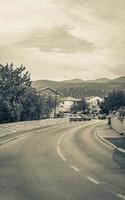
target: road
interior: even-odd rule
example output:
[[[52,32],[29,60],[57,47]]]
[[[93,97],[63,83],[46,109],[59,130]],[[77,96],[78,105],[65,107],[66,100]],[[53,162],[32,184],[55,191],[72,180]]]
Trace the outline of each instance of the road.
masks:
[[[124,155],[119,155],[120,153],[104,143],[97,137],[95,129],[100,122],[96,121],[91,121],[89,122],[76,122],[59,124],[37,130],[32,131],[0,146],[0,200],[108,200],[125,199],[125,168],[119,164],[125,159]]]

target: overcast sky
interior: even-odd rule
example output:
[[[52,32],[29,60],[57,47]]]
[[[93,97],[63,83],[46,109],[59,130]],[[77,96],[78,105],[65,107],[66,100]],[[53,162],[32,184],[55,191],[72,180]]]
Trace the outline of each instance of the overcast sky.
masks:
[[[1,64],[5,64],[8,62],[12,62],[16,65],[24,64],[31,74],[33,80],[42,79],[60,80],[67,79],[80,78],[85,80],[88,79],[93,79],[103,77],[114,78],[120,76],[125,76],[125,0],[10,0],[0,0],[0,60]]]

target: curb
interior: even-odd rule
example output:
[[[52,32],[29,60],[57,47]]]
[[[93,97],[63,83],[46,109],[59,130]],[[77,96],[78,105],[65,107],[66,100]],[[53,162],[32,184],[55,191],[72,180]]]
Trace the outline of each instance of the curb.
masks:
[[[96,129],[96,134],[98,137],[100,139],[105,143],[110,146],[122,153],[125,153],[125,150],[121,148],[119,148],[115,145],[111,143],[105,139],[99,134],[99,129],[98,131],[99,125]]]
[[[16,140],[19,136],[18,137],[11,138],[4,141],[3,142],[0,142],[0,145],[2,145],[10,142],[10,141]],[[21,135],[20,135],[21,136]]]

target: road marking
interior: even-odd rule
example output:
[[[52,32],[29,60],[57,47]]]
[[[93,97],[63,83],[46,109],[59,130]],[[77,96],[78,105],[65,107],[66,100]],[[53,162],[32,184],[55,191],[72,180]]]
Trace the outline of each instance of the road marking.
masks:
[[[121,194],[117,193],[116,192],[116,196],[124,200],[125,200],[125,196]]]
[[[56,146],[57,151],[61,159],[66,162],[67,160],[62,153],[60,149],[60,145],[62,140],[66,134],[63,134],[58,140]]]
[[[74,166],[71,165],[70,167],[76,171],[76,172],[80,172],[80,170]]]
[[[87,177],[89,181],[90,181],[96,184],[101,184],[99,182],[94,179],[90,177]]]
[[[56,145],[56,149],[58,154],[62,160],[66,162],[67,160],[64,156],[60,149],[60,146],[62,139],[68,134],[66,133],[62,135],[58,140]],[[84,128],[88,126],[88,123],[84,125]],[[94,125],[96,123],[92,123],[92,122],[90,123]],[[69,126],[69,124],[66,125]],[[73,127],[75,125],[74,123]]]

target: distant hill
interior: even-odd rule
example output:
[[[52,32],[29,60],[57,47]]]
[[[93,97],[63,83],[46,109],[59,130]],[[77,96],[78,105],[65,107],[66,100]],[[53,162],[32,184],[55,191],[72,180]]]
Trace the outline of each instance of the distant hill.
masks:
[[[116,79],[111,80],[110,82],[111,82],[124,83],[125,81],[125,76],[121,76],[123,77],[120,77]]]
[[[101,79],[89,80],[86,82],[90,83],[106,83],[110,81],[110,79],[106,78],[99,78]]]
[[[81,79],[73,79],[71,80],[65,80],[62,82],[67,83],[80,83],[85,81]]]
[[[32,81],[32,86],[39,90],[46,87],[49,87],[56,90],[61,93],[65,96],[71,96],[77,98],[81,98],[89,96],[98,96],[102,97],[106,95],[107,95],[108,92],[114,90],[120,90],[125,91],[125,77],[120,77],[116,79],[109,79],[105,78],[99,79],[94,80],[84,81],[80,79],[67,80],[61,81],[43,80]]]

